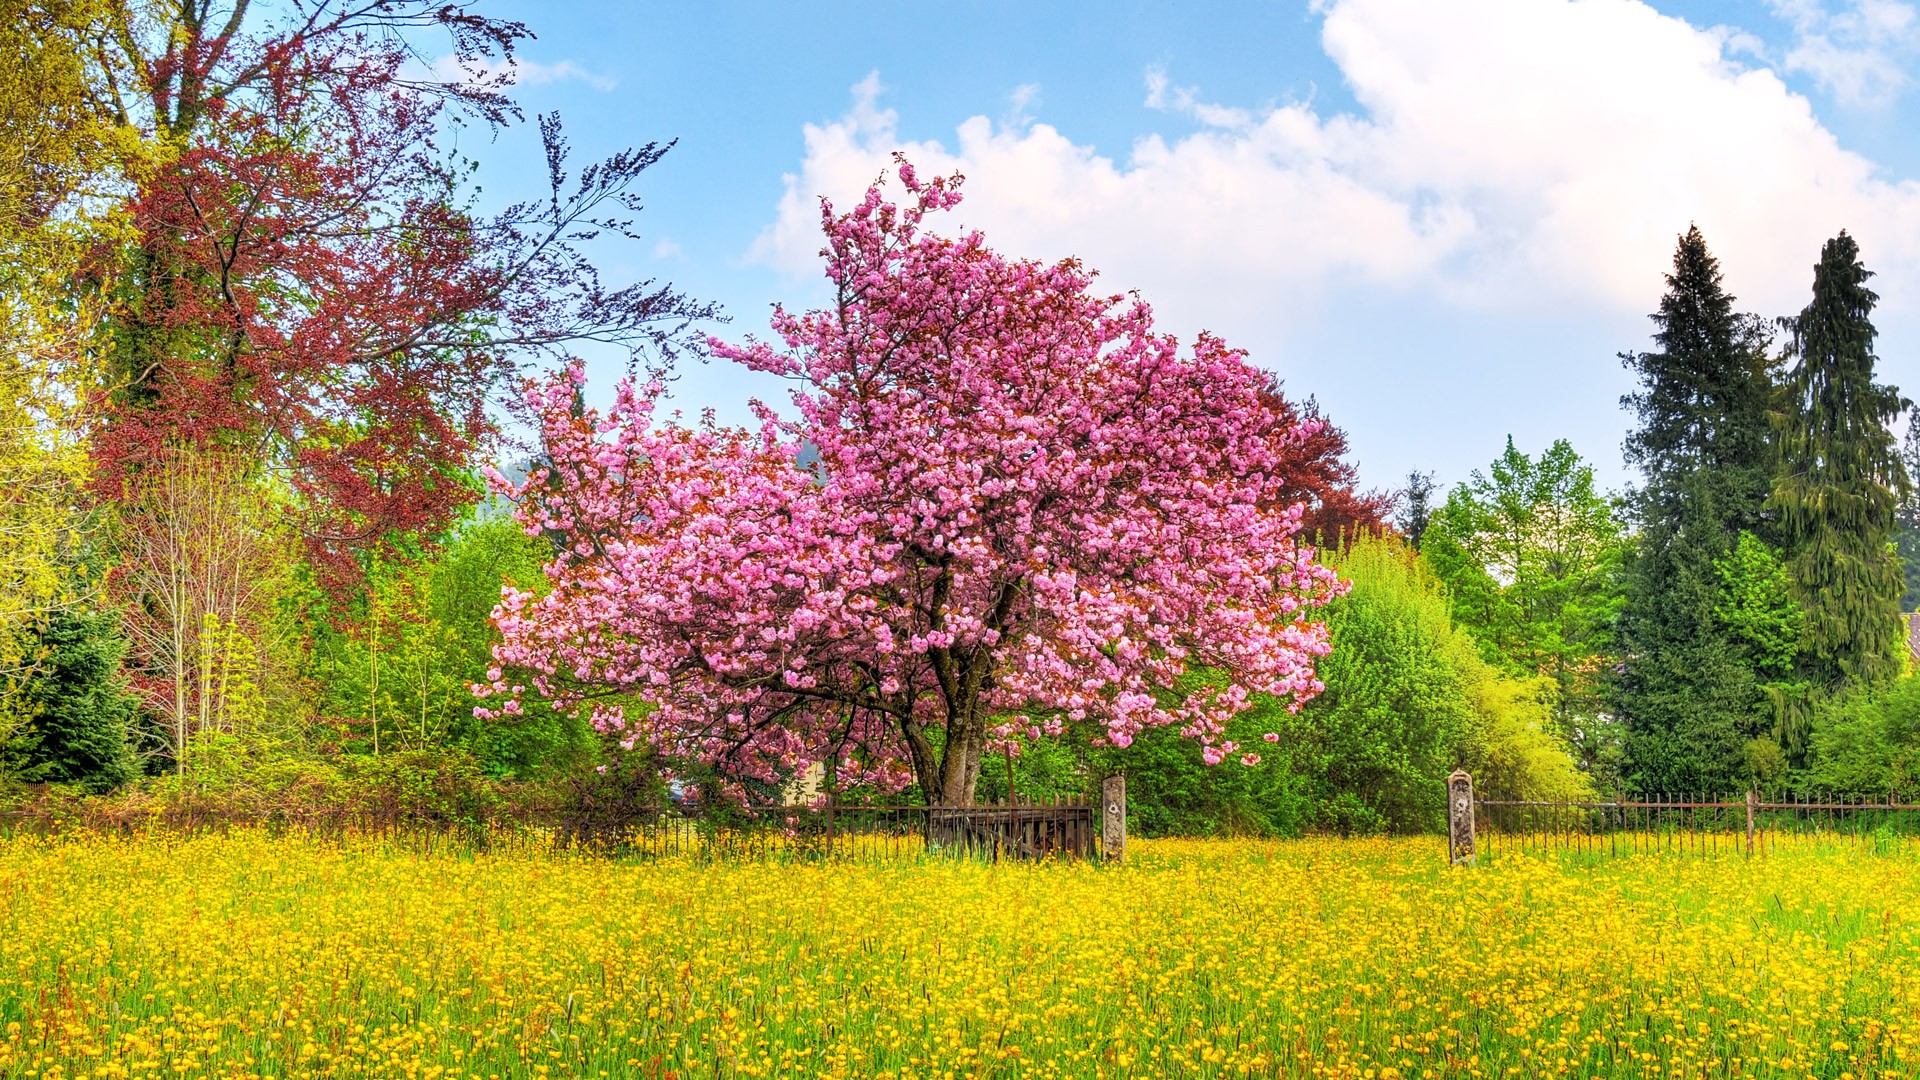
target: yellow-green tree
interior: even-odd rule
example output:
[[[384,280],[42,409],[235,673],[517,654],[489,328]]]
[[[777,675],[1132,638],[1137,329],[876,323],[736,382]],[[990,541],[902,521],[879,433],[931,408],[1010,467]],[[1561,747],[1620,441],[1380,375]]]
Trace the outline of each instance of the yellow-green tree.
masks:
[[[130,641],[134,688],[164,728],[164,756],[181,776],[195,769],[195,745],[220,737],[258,735],[272,713],[262,696],[289,680],[277,667],[275,608],[286,591],[292,552],[284,507],[238,456],[175,449],[128,486],[116,536],[118,592],[125,598],[125,627]]]
[[[1423,534],[1420,553],[1445,584],[1454,621],[1474,637],[1485,660],[1518,679],[1543,679],[1556,722],[1589,771],[1601,772],[1615,741],[1600,692],[1612,659],[1611,631],[1619,605],[1619,566],[1629,545],[1611,500],[1596,488],[1592,468],[1562,439],[1534,458],[1517,450],[1510,436],[1504,452],[1485,473],[1476,469],[1468,481],[1454,488]]]
[[[92,104],[84,38],[98,12],[91,0],[0,0],[0,743],[25,720],[17,693],[32,670],[34,631],[56,611],[76,605],[90,587],[74,558],[84,529],[80,495],[87,468],[77,420],[92,386],[87,347],[102,312],[97,298],[73,289],[77,269],[91,245],[116,226],[106,195],[118,183],[139,141],[99,114]]]

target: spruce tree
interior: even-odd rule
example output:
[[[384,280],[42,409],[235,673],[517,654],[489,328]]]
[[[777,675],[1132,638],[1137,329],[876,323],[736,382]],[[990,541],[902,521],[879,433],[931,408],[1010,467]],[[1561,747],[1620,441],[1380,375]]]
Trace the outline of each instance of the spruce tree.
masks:
[[[139,707],[120,676],[127,646],[111,613],[55,611],[40,630],[37,643],[38,663],[20,696],[34,718],[26,754],[26,775],[33,780],[76,783],[94,792],[106,792],[133,779],[138,771],[129,736]]]
[[[1907,429],[1901,444],[1900,458],[1911,485],[1896,511],[1895,547],[1901,561],[1904,579],[1904,590],[1900,603],[1902,612],[1909,613],[1920,611],[1920,488],[1912,483],[1920,477],[1920,409],[1909,409]]]
[[[1722,585],[1715,563],[1732,555],[1743,533],[1766,535],[1763,510],[1773,474],[1768,422],[1772,377],[1763,322],[1737,312],[1715,259],[1696,226],[1679,238],[1666,294],[1653,316],[1656,350],[1621,357],[1639,377],[1640,389],[1622,401],[1640,420],[1625,444],[1627,461],[1641,469],[1646,480],[1630,501],[1640,536],[1626,570],[1618,640],[1623,660],[1611,691],[1613,709],[1625,727],[1627,784],[1640,790],[1729,792],[1746,786],[1752,777],[1753,741],[1765,726],[1756,661],[1718,615]]]
[[[1875,382],[1874,328],[1870,318],[1877,296],[1869,290],[1857,243],[1844,231],[1824,245],[1815,272],[1813,299],[1799,315],[1784,321],[1791,363],[1775,419],[1781,460],[1768,507],[1778,518],[1779,535],[1795,591],[1806,614],[1797,667],[1804,689],[1781,702],[1781,722],[1789,750],[1801,751],[1815,703],[1851,687],[1888,681],[1901,671],[1905,639],[1898,605],[1905,586],[1899,560],[1890,549],[1899,504],[1909,487],[1888,423],[1908,405],[1895,388]]]

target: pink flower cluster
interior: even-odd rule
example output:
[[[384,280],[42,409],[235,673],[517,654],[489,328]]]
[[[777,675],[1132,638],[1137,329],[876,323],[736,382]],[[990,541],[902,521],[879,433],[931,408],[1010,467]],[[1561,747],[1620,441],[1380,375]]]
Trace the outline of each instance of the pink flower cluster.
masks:
[[[832,759],[840,779],[897,787],[917,778],[930,798],[966,799],[990,743],[1090,726],[1120,747],[1145,728],[1177,724],[1216,763],[1238,751],[1223,729],[1259,693],[1301,704],[1320,689],[1313,661],[1328,650],[1325,628],[1307,616],[1342,586],[1295,538],[1301,510],[1280,500],[1284,451],[1314,428],[1282,422],[1262,397],[1263,378],[1239,352],[1204,334],[1187,349],[1155,330],[1144,302],[1091,293],[1091,274],[1072,259],[1050,266],[1000,257],[975,233],[949,239],[922,230],[924,217],[959,202],[958,177],[921,182],[903,161],[904,207],[885,201],[880,183],[848,214],[823,205],[830,308],[772,319],[778,342],[711,343],[713,354],[796,382],[791,419],[757,403],[758,431],[654,423],[654,388],[623,384],[610,411],[576,410],[580,366],[528,388],[548,462],[517,488],[498,479],[530,532],[559,538],[545,595],[508,589],[497,612],[502,672],[483,692],[513,698],[509,668],[564,706],[594,705],[598,723],[747,777],[775,781],[813,761]],[[1216,685],[1179,697],[1167,690],[1196,665],[1225,675]]]

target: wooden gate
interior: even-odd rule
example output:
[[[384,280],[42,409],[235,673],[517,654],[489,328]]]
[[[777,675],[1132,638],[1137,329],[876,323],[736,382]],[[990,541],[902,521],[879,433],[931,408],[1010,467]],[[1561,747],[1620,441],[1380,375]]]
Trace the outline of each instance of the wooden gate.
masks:
[[[927,836],[930,846],[1001,857],[1036,860],[1047,858],[1091,858],[1096,853],[1097,837],[1094,806],[1089,800],[1077,797],[1036,802],[1019,801],[963,807],[929,807],[927,813]]]

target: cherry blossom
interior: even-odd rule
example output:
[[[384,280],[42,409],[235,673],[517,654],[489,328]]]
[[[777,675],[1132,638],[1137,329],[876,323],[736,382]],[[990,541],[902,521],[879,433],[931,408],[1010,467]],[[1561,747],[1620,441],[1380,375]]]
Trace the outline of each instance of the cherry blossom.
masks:
[[[609,410],[582,409],[579,364],[526,389],[547,462],[517,487],[495,477],[529,532],[555,540],[545,595],[508,588],[497,611],[499,672],[482,692],[514,701],[517,681],[667,755],[701,759],[738,778],[778,783],[814,761],[830,761],[838,784],[917,785],[927,802],[971,804],[983,755],[1001,739],[1058,737],[1076,729],[1123,747],[1145,728],[1177,725],[1215,763],[1240,751],[1224,734],[1228,720],[1265,694],[1298,706],[1320,690],[1313,662],[1328,650],[1326,628],[1309,616],[1343,587],[1297,538],[1303,507],[1285,501],[1284,462],[1321,428],[1276,405],[1270,378],[1217,338],[1204,334],[1187,346],[1156,330],[1144,301],[1092,293],[1092,273],[1072,259],[1050,265],[1000,256],[976,233],[946,238],[922,224],[960,201],[960,177],[923,180],[901,159],[902,204],[887,201],[885,177],[848,213],[822,201],[831,306],[799,315],[776,309],[773,341],[709,342],[714,355],[794,382],[789,416],[756,402],[757,431],[658,421],[658,386],[622,383]],[[1170,688],[1195,668],[1215,673],[1201,689],[1177,695]]]

